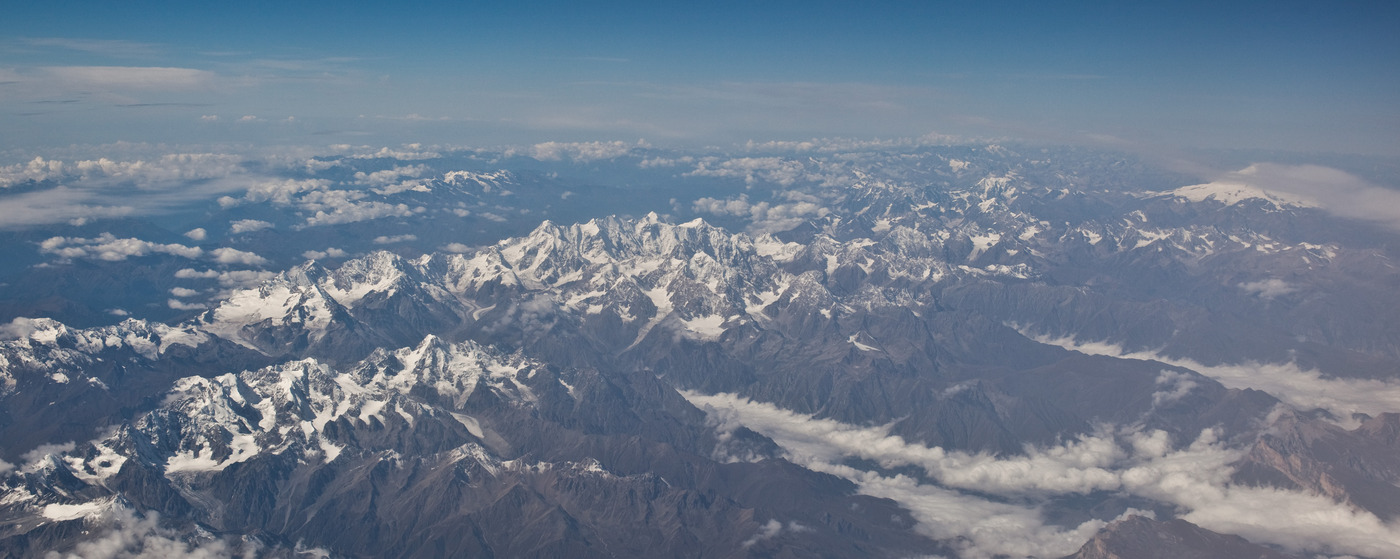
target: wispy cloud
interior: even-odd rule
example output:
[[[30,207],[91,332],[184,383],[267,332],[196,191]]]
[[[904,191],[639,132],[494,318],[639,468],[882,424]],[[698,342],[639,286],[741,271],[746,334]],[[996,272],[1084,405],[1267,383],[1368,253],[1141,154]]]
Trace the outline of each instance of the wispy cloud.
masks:
[[[1315,165],[1288,165],[1272,163],[1257,163],[1220,177],[1217,182],[1240,183],[1262,189],[1289,193],[1315,201],[1326,210],[1339,216],[1376,222],[1393,229],[1400,229],[1400,190],[1378,186],[1338,169]]]
[[[212,72],[197,69],[173,67],[97,66],[50,66],[41,68],[43,74],[72,86],[104,87],[120,89],[159,90],[207,88],[212,85],[217,75]]]
[[[67,554],[50,553],[51,557],[66,559],[150,559],[161,557],[178,557],[194,559],[231,559],[245,554],[234,552],[226,542],[220,539],[194,544],[184,542],[176,531],[162,526],[158,513],[151,512],[142,517],[125,507],[118,505],[105,508],[99,520],[108,527],[91,539],[79,543]]]
[[[178,244],[161,244],[134,238],[117,238],[109,233],[104,233],[95,238],[53,237],[40,243],[40,252],[52,254],[64,259],[85,259],[89,258],[110,261],[120,261],[132,257],[139,257],[155,253],[162,253],[187,258],[199,258],[203,253],[202,249]]]
[[[1228,388],[1239,389],[1249,388],[1265,392],[1296,409],[1306,411],[1320,408],[1328,411],[1342,426],[1353,427],[1359,423],[1351,417],[1355,412],[1371,415],[1400,411],[1400,384],[1375,379],[1331,378],[1323,375],[1321,371],[1303,369],[1293,363],[1260,363],[1252,362],[1222,365],[1205,365],[1190,359],[1169,357],[1150,351],[1129,352],[1117,345],[1104,342],[1080,342],[1070,337],[1054,338],[1023,332],[1028,337],[1039,342],[1091,355],[1101,355],[1126,359],[1149,360],[1192,370],[1215,380]]]
[[[59,49],[120,58],[134,58],[155,56],[162,53],[164,49],[159,44],[134,41],[52,37],[41,37],[37,38],[19,38],[14,41],[21,45],[34,48]]]
[[[26,163],[0,167],[0,194],[10,187],[30,181],[58,183],[55,187],[17,194],[0,196],[0,227],[18,227],[67,221],[158,213],[170,207],[194,200],[212,198],[221,192],[243,190],[262,178],[248,173],[244,166],[245,158],[235,155],[186,153],[123,161],[106,159],[67,161],[36,158]]]

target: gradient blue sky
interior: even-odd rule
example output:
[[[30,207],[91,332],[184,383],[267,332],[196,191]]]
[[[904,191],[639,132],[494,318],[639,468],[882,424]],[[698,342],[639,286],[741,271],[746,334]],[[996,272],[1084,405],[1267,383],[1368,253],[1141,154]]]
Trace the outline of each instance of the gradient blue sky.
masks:
[[[317,144],[420,141],[481,146],[554,140],[647,140],[656,145],[725,144],[747,140],[914,136],[930,133],[1143,147],[1232,147],[1400,155],[1400,2],[1179,2],[1161,6],[1133,6],[1118,2],[757,2],[708,4],[532,2],[492,5],[479,3],[243,2],[219,5],[185,2],[48,2],[9,2],[0,29],[0,150],[115,142]]]

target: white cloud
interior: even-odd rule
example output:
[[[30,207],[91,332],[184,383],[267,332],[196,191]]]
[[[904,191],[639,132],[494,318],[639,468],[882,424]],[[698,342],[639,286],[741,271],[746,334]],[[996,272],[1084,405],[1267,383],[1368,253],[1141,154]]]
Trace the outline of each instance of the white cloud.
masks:
[[[41,157],[37,157],[27,163],[0,167],[0,187],[8,187],[14,184],[30,180],[39,181],[64,176],[64,162],[56,160],[46,160]]]
[[[442,157],[440,153],[430,150],[425,150],[421,144],[414,143],[404,145],[401,150],[387,147],[382,147],[377,150],[369,146],[353,146],[345,144],[330,146],[340,152],[350,152],[349,157],[356,159],[378,159],[385,158],[403,161],[434,159]]]
[[[1307,552],[1346,553],[1400,559],[1400,526],[1383,522],[1373,514],[1313,494],[1232,484],[1233,464],[1246,450],[1226,448],[1209,428],[1185,448],[1174,449],[1166,432],[1125,428],[1112,433],[1106,429],[1051,448],[1028,447],[1022,456],[998,457],[931,448],[888,435],[884,428],[859,427],[804,415],[727,394],[707,395],[684,391],[683,396],[706,411],[721,431],[743,425],[775,440],[792,462],[857,482],[862,493],[894,500],[908,508],[931,537],[956,541],[965,557],[1016,556],[1062,556],[1073,552],[1108,519],[1090,520],[1071,530],[1046,525],[1034,503],[1047,496],[1084,493],[1095,490],[1119,491],[1176,506],[1187,520],[1212,530],[1241,535],[1253,541],[1276,544]],[[867,458],[887,467],[918,466],[942,486],[924,485],[902,474],[891,477],[842,464],[847,457]],[[1012,503],[993,501],[958,489],[1013,497]]]
[[[52,237],[40,243],[40,252],[56,255],[63,259],[92,258],[109,261],[121,261],[131,257],[139,257],[154,253],[163,253],[188,258],[199,258],[203,253],[202,249],[178,244],[160,244],[133,238],[117,238],[109,233],[104,233],[95,238],[61,237]]]
[[[472,248],[470,246],[460,243],[453,242],[443,246],[441,250],[454,253],[466,253],[471,252]]]
[[[821,177],[809,176],[804,165],[798,161],[775,157],[751,157],[728,159],[708,157],[697,162],[695,169],[683,176],[701,176],[731,178],[741,178],[748,184],[754,184],[760,180],[790,186],[801,180],[813,180]]]
[[[794,533],[801,533],[813,531],[812,529],[801,524],[795,521],[790,521],[785,524],[775,519],[770,519],[767,523],[761,525],[756,533],[742,544],[743,548],[748,548],[761,541],[768,540],[776,537],[783,532]]]
[[[421,165],[397,166],[391,169],[376,171],[370,173],[356,172],[353,178],[358,183],[371,186],[382,187],[396,183],[406,177],[419,177],[428,170],[426,166]]]
[[[934,538],[954,541],[964,558],[988,558],[1001,554],[1015,556],[1057,557],[1072,553],[1107,522],[1093,519],[1073,529],[1065,530],[1046,524],[1034,507],[1001,503],[950,489],[921,484],[904,475],[890,477],[840,464],[848,455],[875,459],[885,465],[910,464],[910,460],[937,462],[942,450],[907,444],[897,437],[888,436],[881,428],[862,428],[793,413],[768,404],[753,402],[727,394],[712,395],[684,392],[684,396],[713,417],[719,416],[722,431],[742,425],[771,438],[782,447],[788,460],[810,469],[843,477],[857,484],[861,493],[894,500],[909,510],[920,523],[918,528]],[[1012,467],[1002,478],[1018,475],[1047,479],[1055,474],[1031,471],[1023,467]],[[975,478],[990,476],[961,473],[965,482],[972,483]],[[984,473],[995,459],[981,456]],[[945,474],[960,474],[953,471],[940,469]]]
[[[130,509],[119,506],[108,512],[103,520],[111,527],[93,539],[77,543],[70,552],[63,554],[52,552],[47,556],[53,559],[163,559],[168,558],[191,559],[233,559],[234,554],[226,542],[218,539],[196,545],[183,542],[175,531],[161,526],[158,513],[150,512],[143,518],[133,513]]]
[[[192,240],[197,241],[202,241],[206,239],[207,235],[207,231],[203,228],[197,228],[190,230],[183,234]]]
[[[59,323],[47,318],[37,318],[17,317],[7,324],[0,324],[0,340],[9,340],[26,338],[36,332],[43,330],[51,330],[61,327]]]
[[[230,222],[230,233],[235,234],[257,231],[276,227],[272,223],[265,221],[249,219],[245,219]]]
[[[1299,410],[1325,409],[1343,426],[1354,426],[1358,424],[1352,417],[1353,412],[1371,415],[1400,411],[1400,383],[1369,379],[1327,378],[1319,371],[1302,369],[1293,363],[1274,364],[1249,362],[1231,365],[1207,366],[1193,360],[1173,358],[1151,352],[1127,352],[1121,346],[1100,342],[1078,342],[1068,337],[1056,339],[1022,332],[1029,337],[1039,342],[1087,354],[1154,361],[1191,370],[1213,379],[1229,388],[1239,389],[1250,388],[1262,391]]]
[[[378,219],[388,217],[405,217],[412,216],[414,211],[404,204],[392,204],[381,202],[352,202],[345,198],[336,199],[327,197],[311,205],[332,210],[328,212],[323,209],[316,210],[316,214],[306,219],[305,227],[340,224]],[[332,192],[345,192],[343,191],[328,191]]]
[[[303,166],[308,173],[315,174],[342,164],[339,159],[328,160],[311,158],[304,161]]]
[[[33,472],[43,466],[43,461],[48,457],[52,455],[60,455],[63,453],[71,451],[75,448],[75,443],[71,441],[64,443],[50,443],[42,444],[35,448],[21,455],[21,459],[24,464],[22,470],[28,472]]]
[[[347,252],[339,248],[328,248],[323,251],[309,250],[302,253],[303,258],[315,260],[329,257],[332,258],[342,258],[346,256]]]
[[[615,158],[629,154],[634,147],[646,147],[646,143],[641,141],[636,144],[629,144],[621,141],[603,142],[547,142],[536,144],[522,151],[506,150],[502,155],[509,157],[516,155],[525,155],[541,161],[555,161],[565,159],[582,162]]]
[[[1163,389],[1152,393],[1153,407],[1178,400],[1190,393],[1198,385],[1189,374],[1167,370],[1162,370],[1154,383]]]
[[[114,203],[88,191],[60,186],[56,188],[13,196],[0,198],[0,212],[5,218],[0,227],[19,227],[66,222],[83,223],[88,220],[131,216],[142,212],[133,205]]]
[[[757,533],[742,544],[744,548],[750,547],[756,542],[772,538],[779,534],[783,527],[782,523],[774,519],[768,521],[763,527],[762,525]]]
[[[0,189],[29,181],[52,181],[57,186],[0,199],[0,215],[6,216],[4,226],[12,227],[137,215],[157,212],[194,200],[206,200],[222,192],[245,189],[248,178],[243,158],[235,155],[200,153],[176,153],[149,158],[122,161],[104,158],[70,161],[36,158],[27,163],[0,167]]]
[[[638,164],[640,168],[645,168],[672,167],[684,164],[691,164],[696,160],[691,156],[683,156],[678,158],[652,157],[643,159]]]
[[[416,235],[410,234],[403,234],[405,235],[385,236],[379,236],[373,239],[374,244],[390,244],[413,241],[417,240]]]
[[[52,66],[41,69],[42,74],[66,85],[80,87],[94,87],[106,89],[131,90],[184,90],[205,88],[211,86],[217,77],[214,73],[198,69],[170,67],[94,66]]]
[[[201,310],[207,308],[206,305],[198,303],[186,303],[176,299],[168,299],[167,306],[172,309],[179,310]]]
[[[820,201],[809,197],[805,198],[794,192],[792,194],[800,200],[787,203],[772,203],[768,202],[750,203],[746,194],[741,194],[738,198],[720,199],[706,197],[695,200],[692,205],[695,212],[746,217],[751,221],[750,230],[757,233],[783,231],[793,228],[808,220],[823,217],[830,213],[830,209],[820,205]]]
[[[227,177],[244,172],[242,157],[228,154],[198,153],[179,153],[165,155],[151,160],[118,161],[105,158],[75,161],[47,160],[39,156],[27,163],[0,167],[0,188],[29,180],[40,181],[44,180],[94,182],[99,186],[116,181],[128,181],[142,187],[152,187],[193,180]]]
[[[1400,230],[1400,191],[1375,185],[1348,173],[1333,168],[1314,165],[1288,165],[1269,163],[1256,163],[1246,168],[1221,177],[1217,182],[1244,185],[1260,189],[1286,193],[1315,202],[1326,210],[1339,216],[1372,221]]]
[[[181,287],[175,287],[170,290],[171,294],[177,297],[181,297],[186,298],[195,296],[199,293],[197,290]]]
[[[210,252],[216,261],[222,264],[238,264],[252,266],[258,266],[265,265],[268,261],[264,258],[254,253],[226,247],[215,249]]]
[[[213,270],[197,271],[190,268],[186,268],[177,271],[175,274],[175,278],[186,279],[209,279],[218,278],[220,274],[219,272]]]
[[[45,37],[43,38],[22,38],[18,41],[28,46],[39,47],[59,48],[107,56],[130,57],[146,57],[160,54],[162,49],[155,44],[121,40],[84,39],[54,37]]]
[[[1248,293],[1253,294],[1263,299],[1270,300],[1276,297],[1289,294],[1298,290],[1282,280],[1281,279],[1270,279],[1238,284],[1240,288]]]
[[[222,286],[228,288],[235,288],[246,287],[256,285],[271,279],[275,277],[275,273],[267,271],[257,270],[233,270],[235,271],[220,272],[217,277],[218,283]]]
[[[276,274],[270,271],[258,270],[241,270],[223,271],[207,270],[201,271],[190,268],[186,268],[177,271],[174,276],[179,279],[214,279],[224,288],[239,288],[252,286],[273,278]]]
[[[817,138],[801,141],[773,141],[757,142],[750,140],[743,146],[747,151],[766,152],[823,152],[830,153],[887,150],[895,148],[948,145],[960,143],[967,141],[958,137],[934,133],[930,133],[916,138],[898,138],[886,140],[868,140],[848,138]]]
[[[258,182],[247,190],[244,199],[251,202],[259,202],[270,201],[276,204],[291,204],[293,198],[302,193],[326,190],[330,184],[329,180],[321,179],[278,179]]]

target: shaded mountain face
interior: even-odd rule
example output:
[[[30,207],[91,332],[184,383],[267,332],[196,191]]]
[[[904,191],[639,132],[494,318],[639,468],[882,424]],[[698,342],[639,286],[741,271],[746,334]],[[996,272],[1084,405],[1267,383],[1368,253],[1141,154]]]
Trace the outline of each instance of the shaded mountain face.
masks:
[[[1106,156],[1055,152],[1026,157],[998,146],[859,151],[807,156],[669,159],[645,152],[590,165],[612,169],[615,180],[673,184],[624,203],[663,211],[543,222],[548,208],[583,217],[601,200],[624,199],[635,187],[590,186],[536,170],[458,171],[352,160],[306,166],[302,176],[249,189],[217,204],[234,230],[217,249],[70,232],[35,245],[48,263],[12,284],[22,286],[62,266],[157,267],[170,274],[155,300],[187,311],[166,323],[145,316],[87,328],[39,317],[14,320],[0,345],[0,548],[17,557],[86,552],[106,542],[135,551],[165,547],[185,553],[395,557],[690,556],[1204,557],[1338,555],[1400,557],[1398,448],[1400,275],[1391,258],[1400,235],[1373,224],[1338,219],[1317,201],[1255,185],[1193,184]],[[510,233],[443,244],[482,218]],[[596,198],[559,210],[582,191]]]
[[[1165,559],[1169,558],[1186,559],[1287,559],[1294,556],[1251,543],[1237,536],[1223,535],[1206,530],[1182,520],[1158,521],[1140,516],[1131,516],[1109,525],[1076,553],[1064,559]]]

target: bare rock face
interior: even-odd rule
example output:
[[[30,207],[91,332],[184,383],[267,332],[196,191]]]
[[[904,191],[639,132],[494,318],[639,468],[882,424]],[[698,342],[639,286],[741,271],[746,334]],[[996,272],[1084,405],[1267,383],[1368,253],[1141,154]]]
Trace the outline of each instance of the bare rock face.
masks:
[[[1238,536],[1215,533],[1180,519],[1161,521],[1134,515],[1108,525],[1083,546],[1078,552],[1064,559],[1288,559],[1296,557],[1248,541]]]
[[[1326,496],[1367,510],[1384,519],[1400,517],[1400,442],[1395,435],[1400,426],[1400,414],[1386,413],[1366,420],[1357,428],[1348,430],[1325,421],[1288,414],[1277,420],[1257,441],[1246,456],[1238,463],[1235,478],[1246,483],[1306,491]]]

